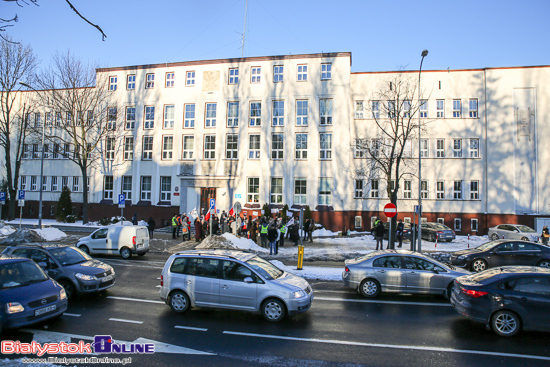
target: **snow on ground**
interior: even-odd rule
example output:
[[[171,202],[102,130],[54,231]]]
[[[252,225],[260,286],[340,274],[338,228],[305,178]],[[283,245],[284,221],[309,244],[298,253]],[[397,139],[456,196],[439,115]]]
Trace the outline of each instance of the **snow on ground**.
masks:
[[[52,227],[48,227],[48,228],[39,229],[35,229],[33,230],[45,240],[43,241],[56,241],[66,237],[68,236],[62,231],[56,228]]]

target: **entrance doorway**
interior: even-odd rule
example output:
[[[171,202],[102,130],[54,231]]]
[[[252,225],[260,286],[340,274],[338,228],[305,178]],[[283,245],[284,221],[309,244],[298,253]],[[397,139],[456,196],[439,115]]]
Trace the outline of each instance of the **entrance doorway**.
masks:
[[[201,188],[200,205],[200,215],[205,215],[207,212],[209,208],[209,199],[213,198],[216,199],[216,188]]]

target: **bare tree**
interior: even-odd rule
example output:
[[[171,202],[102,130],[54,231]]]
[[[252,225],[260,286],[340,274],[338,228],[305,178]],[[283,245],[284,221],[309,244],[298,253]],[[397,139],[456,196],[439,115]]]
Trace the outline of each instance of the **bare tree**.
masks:
[[[119,146],[121,125],[119,109],[108,88],[108,78],[104,76],[97,80],[94,66],[84,64],[69,53],[54,55],[53,67],[38,76],[37,84],[42,91],[38,92],[41,106],[51,114],[51,123],[46,122],[45,140],[49,142],[54,150],[67,146],[72,147],[72,152],[63,152],[64,156],[76,164],[81,172],[83,192],[83,222],[88,223],[88,180],[90,168],[98,164],[103,164],[103,171],[108,170],[105,165],[110,164],[113,160],[102,160],[102,153],[106,147],[114,159],[114,152],[104,145]],[[36,130],[35,133],[41,134],[43,130]]]
[[[418,139],[419,125],[418,115],[420,107],[416,80],[410,73],[401,72],[393,74],[380,85],[375,88],[368,106],[364,106],[365,111],[371,115],[375,122],[375,135],[367,137],[358,136],[354,142],[353,149],[368,158],[365,164],[358,167],[355,173],[356,179],[363,178],[385,181],[387,196],[391,202],[397,206],[398,196],[402,179],[406,176],[414,176],[417,172],[415,165],[418,161],[417,157],[412,157],[412,144],[414,140]],[[392,233],[388,235],[390,248],[394,248],[396,217],[391,218]],[[420,128],[425,129],[426,120],[422,119]]]
[[[0,39],[0,89],[0,108],[1,112],[0,119],[0,146],[3,150],[5,160],[7,185],[9,202],[9,219],[15,218],[17,192],[18,187],[23,149],[27,135],[28,121],[27,116],[32,107],[32,101],[27,99],[27,94],[19,92],[18,81],[30,79],[37,65],[37,60],[30,47],[14,43],[9,39]]]

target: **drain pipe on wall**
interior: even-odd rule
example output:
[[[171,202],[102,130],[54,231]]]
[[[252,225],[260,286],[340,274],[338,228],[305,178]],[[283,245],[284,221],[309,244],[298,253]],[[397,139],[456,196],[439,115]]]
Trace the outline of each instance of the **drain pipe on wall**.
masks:
[[[488,122],[487,113],[488,115],[487,106],[487,85],[486,68],[483,69],[484,77],[484,110],[485,128],[484,132],[485,148],[485,178],[484,176],[485,182],[485,225],[486,232],[489,228],[488,223],[488,189],[489,191],[488,182],[488,159],[489,155],[488,150]]]

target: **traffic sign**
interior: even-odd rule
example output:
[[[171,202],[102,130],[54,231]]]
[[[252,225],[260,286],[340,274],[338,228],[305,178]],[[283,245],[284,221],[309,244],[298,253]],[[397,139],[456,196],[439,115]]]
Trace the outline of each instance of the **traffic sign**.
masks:
[[[18,200],[18,206],[20,207],[24,207],[25,200]]]
[[[388,217],[393,217],[397,215],[397,209],[396,205],[392,203],[389,203],[385,205],[384,210],[384,214]]]
[[[240,214],[242,209],[241,203],[237,201],[237,202],[234,203],[233,208],[236,215]]]
[[[6,192],[0,192],[0,205],[4,205],[5,204],[6,196]]]
[[[212,198],[210,200],[210,209],[214,209],[215,207],[215,200],[216,199]]]
[[[25,200],[25,190],[18,190],[18,200]]]
[[[118,197],[118,207],[121,208],[125,208],[125,194],[119,194]]]

